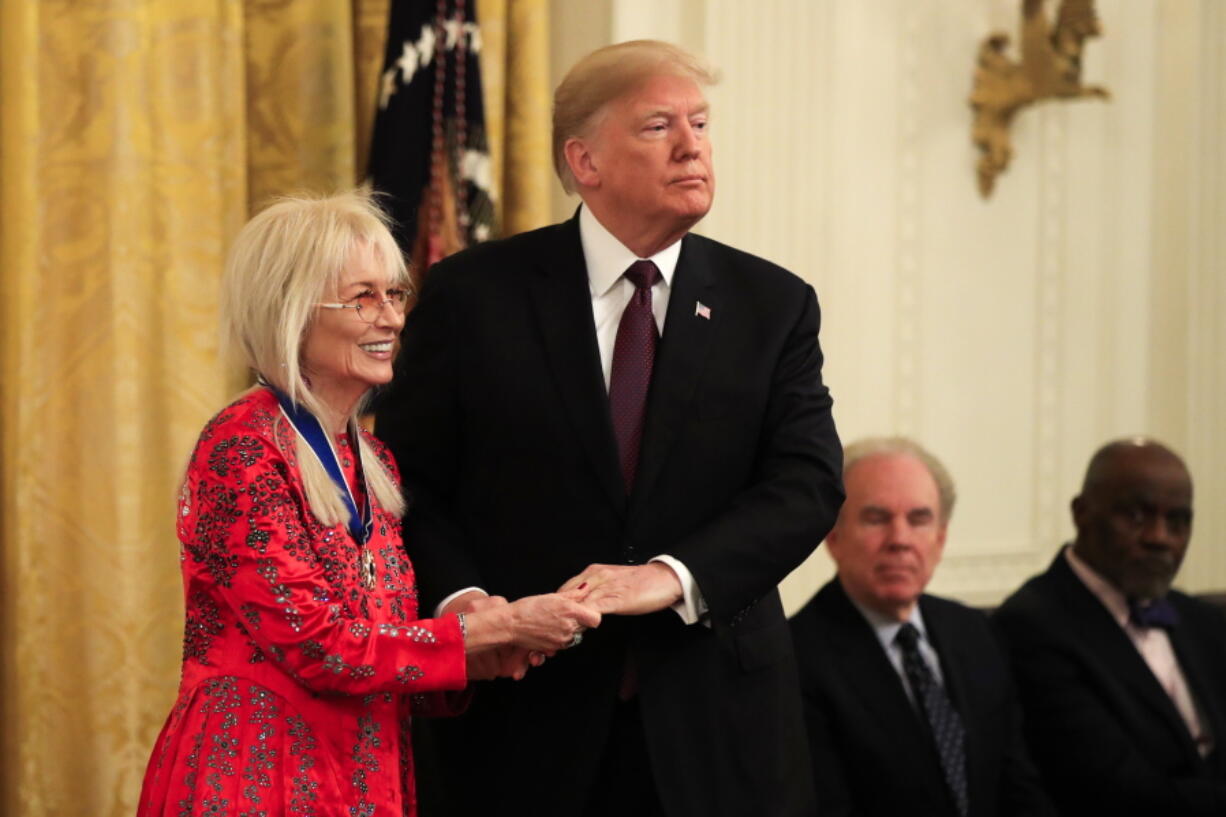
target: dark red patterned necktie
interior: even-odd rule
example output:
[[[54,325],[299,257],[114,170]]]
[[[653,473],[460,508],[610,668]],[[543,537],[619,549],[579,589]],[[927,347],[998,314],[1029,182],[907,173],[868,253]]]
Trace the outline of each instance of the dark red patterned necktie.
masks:
[[[642,441],[646,403],[659,334],[652,310],[652,287],[661,277],[654,262],[640,260],[631,265],[624,275],[636,288],[621,317],[614,347],[609,390],[610,409],[613,427],[618,446],[620,464],[627,495],[632,490]]]

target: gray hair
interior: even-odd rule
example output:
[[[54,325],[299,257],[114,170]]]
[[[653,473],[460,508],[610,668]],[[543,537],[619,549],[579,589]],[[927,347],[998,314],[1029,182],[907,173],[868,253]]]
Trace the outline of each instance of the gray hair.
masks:
[[[906,437],[899,436],[862,438],[844,447],[843,477],[845,481],[856,465],[866,459],[876,456],[910,456],[924,465],[936,484],[940,505],[940,517],[942,522],[948,522],[952,514],[956,500],[956,492],[953,480],[945,466],[937,458],[918,443]]]

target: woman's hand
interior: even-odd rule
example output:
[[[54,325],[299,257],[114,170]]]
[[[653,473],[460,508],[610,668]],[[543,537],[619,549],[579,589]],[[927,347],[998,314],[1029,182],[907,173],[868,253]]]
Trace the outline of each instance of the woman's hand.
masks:
[[[516,646],[551,656],[557,651],[573,645],[583,630],[593,628],[599,625],[602,616],[594,608],[576,601],[574,593],[554,593],[523,598],[508,605],[512,615],[513,642]]]
[[[527,650],[518,649],[510,645],[496,646],[473,646],[474,627],[478,631],[492,620],[496,620],[496,616],[481,617],[477,614],[508,607],[508,601],[502,596],[488,596],[482,591],[473,591],[453,599],[441,613],[445,614],[464,613],[469,633],[466,643],[467,677],[471,680],[490,680],[500,677],[512,677],[518,680],[522,678],[530,665],[530,657]],[[481,642],[481,635],[479,631],[477,641]]]
[[[571,645],[582,631],[599,625],[601,615],[590,607],[573,600],[577,593],[556,593],[523,598],[509,605],[503,598],[482,599],[466,604],[466,617],[469,676],[473,681],[501,677],[522,678],[530,667],[540,665],[546,658]]]

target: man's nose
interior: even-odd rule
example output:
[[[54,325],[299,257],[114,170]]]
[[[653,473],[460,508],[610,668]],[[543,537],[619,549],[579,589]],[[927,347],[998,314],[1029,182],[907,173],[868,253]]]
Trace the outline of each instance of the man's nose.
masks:
[[[914,530],[912,526],[905,518],[893,520],[889,525],[888,531],[890,545],[898,547],[909,547],[913,545],[914,541]]]
[[[1178,546],[1181,536],[1174,528],[1164,514],[1156,513],[1148,516],[1141,532],[1141,540],[1147,547],[1173,548]]]
[[[694,128],[692,124],[686,121],[678,129],[678,135],[675,152],[679,158],[686,159],[696,157],[702,150],[702,137],[699,131]]]

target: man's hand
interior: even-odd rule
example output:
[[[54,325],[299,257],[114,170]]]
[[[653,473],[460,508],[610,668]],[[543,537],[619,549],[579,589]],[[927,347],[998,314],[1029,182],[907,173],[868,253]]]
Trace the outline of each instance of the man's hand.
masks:
[[[683,590],[680,580],[669,566],[660,562],[652,562],[647,564],[630,566],[597,564],[591,565],[560,587],[559,592],[575,591],[577,595],[572,597],[604,614],[627,615],[644,615],[668,608],[682,598]]]

